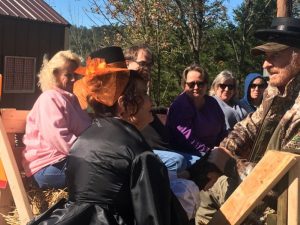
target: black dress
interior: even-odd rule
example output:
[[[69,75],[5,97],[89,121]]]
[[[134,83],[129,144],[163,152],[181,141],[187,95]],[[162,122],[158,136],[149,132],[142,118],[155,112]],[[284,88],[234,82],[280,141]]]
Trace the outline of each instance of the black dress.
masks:
[[[52,212],[45,213],[40,220],[32,221],[32,224],[72,224],[135,225],[171,225],[188,224],[188,219],[182,207],[170,189],[167,170],[160,160],[157,158],[138,130],[133,126],[123,121],[116,118],[99,118],[94,120],[92,126],[85,131],[78,139],[73,146],[68,157],[66,174],[69,193],[69,201],[59,206]]]

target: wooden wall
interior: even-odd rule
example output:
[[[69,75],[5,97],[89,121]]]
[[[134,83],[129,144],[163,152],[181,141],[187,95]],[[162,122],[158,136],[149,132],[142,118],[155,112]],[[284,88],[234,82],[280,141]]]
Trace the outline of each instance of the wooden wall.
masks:
[[[57,51],[64,49],[65,34],[66,26],[61,25],[39,22],[3,16],[0,15],[0,74],[4,74],[4,56],[11,56],[36,57],[36,73],[38,73],[41,65],[44,54],[48,54],[51,58]],[[39,88],[36,87],[35,93],[2,93],[2,96],[0,104],[0,108],[31,109],[40,92]],[[36,77],[36,83],[38,80]]]

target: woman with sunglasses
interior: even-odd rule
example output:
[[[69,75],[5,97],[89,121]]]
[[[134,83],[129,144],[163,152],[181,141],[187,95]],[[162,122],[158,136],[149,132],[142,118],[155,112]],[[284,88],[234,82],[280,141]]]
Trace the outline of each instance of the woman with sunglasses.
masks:
[[[252,73],[248,74],[245,80],[244,87],[244,96],[239,102],[242,108],[248,113],[254,112],[261,103],[262,101],[264,91],[268,85],[266,81],[263,76],[257,73]]]
[[[174,101],[170,107],[167,117],[166,125],[170,134],[170,142],[174,149],[196,155],[200,157],[214,147],[218,145],[225,135],[225,125],[223,112],[215,99],[207,95],[208,81],[208,74],[201,67],[196,64],[192,64],[183,71],[182,80],[183,93],[180,94]]]
[[[210,95],[214,97],[218,102],[223,111],[225,117],[226,129],[228,131],[232,130],[235,124],[240,121],[245,117],[246,117],[247,113],[239,104],[237,100],[236,101],[235,96],[237,92],[237,86],[236,79],[230,71],[226,70],[224,70],[217,75],[212,84],[210,91]]]

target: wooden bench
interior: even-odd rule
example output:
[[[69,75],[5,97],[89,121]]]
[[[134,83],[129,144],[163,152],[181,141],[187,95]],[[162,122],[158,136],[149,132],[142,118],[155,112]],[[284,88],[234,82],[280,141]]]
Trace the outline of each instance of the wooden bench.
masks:
[[[9,209],[7,206],[11,206],[12,198],[14,202],[19,215],[20,224],[22,225],[27,223],[33,216],[32,210],[30,206],[29,202],[24,186],[17,163],[16,156],[20,156],[20,149],[16,146],[15,139],[15,134],[24,134],[25,130],[26,119],[28,112],[24,110],[6,109],[0,109],[0,128],[1,132],[0,139],[0,155],[6,174],[8,181],[8,187],[1,190],[0,203],[1,207],[0,209],[0,213],[6,214]],[[4,224],[3,220],[1,224]]]

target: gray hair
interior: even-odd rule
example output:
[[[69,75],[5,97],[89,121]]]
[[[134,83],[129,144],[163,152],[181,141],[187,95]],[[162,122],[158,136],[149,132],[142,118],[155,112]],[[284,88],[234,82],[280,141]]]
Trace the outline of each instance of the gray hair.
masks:
[[[228,70],[223,70],[217,75],[212,83],[209,93],[211,96],[215,96],[216,95],[216,91],[218,87],[218,85],[224,81],[229,80],[229,79],[233,80],[235,87],[235,94],[237,90],[237,84],[236,79],[232,72]]]

